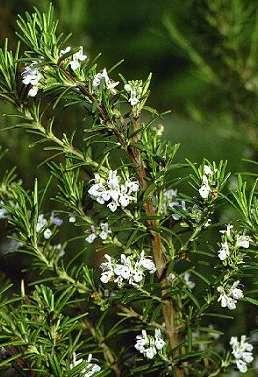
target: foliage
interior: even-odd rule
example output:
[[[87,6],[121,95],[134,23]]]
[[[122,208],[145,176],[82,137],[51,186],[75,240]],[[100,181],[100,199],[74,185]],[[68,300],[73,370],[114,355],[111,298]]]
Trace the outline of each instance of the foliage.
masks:
[[[1,292],[0,320],[1,368],[6,369],[12,366],[18,375],[37,376],[156,376],[217,376],[234,365],[242,372],[252,360],[252,347],[243,336],[239,344],[235,337],[218,342],[218,336],[223,335],[220,326],[220,319],[232,319],[236,307],[247,302],[257,305],[257,300],[241,285],[244,278],[254,281],[257,264],[254,250],[257,240],[257,203],[255,187],[248,193],[243,179],[239,178],[238,188],[234,193],[228,192],[227,162],[210,162],[204,159],[200,166],[188,160],[184,163],[176,163],[174,159],[178,147],[163,139],[160,121],[164,115],[149,107],[147,101],[150,94],[151,74],[144,80],[128,80],[121,75],[115,76],[119,63],[108,69],[99,69],[96,59],[88,57],[82,47],[72,48],[66,45],[68,37],[59,32],[51,4],[46,12],[27,13],[18,20],[18,34],[25,51],[22,57],[7,50],[7,44],[0,54],[0,91],[4,100],[12,104],[17,120],[15,127],[36,135],[35,149],[50,152],[44,162],[49,168],[49,183],[43,188],[36,178],[33,190],[27,190],[11,171],[4,176],[0,187],[2,219],[8,223],[10,236],[16,243],[17,254],[25,252],[27,270],[19,288],[9,285]],[[59,131],[59,113],[69,112],[72,107],[81,115],[82,136],[80,126],[64,134]],[[242,222],[236,220],[234,226],[219,223],[217,217],[218,209],[228,203],[241,212]],[[48,200],[53,202],[51,213],[45,213],[44,209]],[[209,240],[209,232],[219,239],[217,245]],[[49,198],[49,188],[56,194]]]
[[[187,14],[191,13],[193,21],[189,23],[189,18],[182,15],[176,19],[173,14],[164,16],[164,22],[168,35],[184,57],[190,62],[189,73],[194,78],[195,86],[199,88],[199,94],[195,91],[193,97],[186,101],[184,109],[191,118],[202,124],[215,124],[218,128],[221,123],[232,136],[247,140],[250,150],[249,154],[256,157],[257,149],[257,133],[256,129],[257,117],[256,105],[257,97],[257,50],[258,28],[257,4],[251,0],[230,0],[226,2],[219,0],[214,1],[206,0],[196,6],[195,2],[187,2]]]

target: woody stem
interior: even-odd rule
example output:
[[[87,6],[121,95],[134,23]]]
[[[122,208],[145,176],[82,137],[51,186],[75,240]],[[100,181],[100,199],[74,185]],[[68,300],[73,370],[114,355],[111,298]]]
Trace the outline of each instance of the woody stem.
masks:
[[[151,198],[147,198],[144,203],[144,209],[148,219],[148,226],[151,236],[151,241],[153,258],[157,269],[157,274],[161,288],[163,301],[162,308],[166,331],[169,342],[170,348],[172,352],[179,343],[177,335],[175,320],[176,320],[176,310],[172,299],[169,294],[168,289],[170,284],[165,273],[167,265],[167,259],[158,228],[160,223],[155,218],[157,214],[152,202]],[[128,152],[131,159],[134,164],[142,190],[145,191],[148,185],[147,178],[147,172],[139,149],[135,146],[130,146]],[[133,130],[136,135],[139,128],[139,123],[138,119],[134,119],[133,124]],[[177,368],[176,373],[176,377],[183,377],[184,374],[182,369]]]

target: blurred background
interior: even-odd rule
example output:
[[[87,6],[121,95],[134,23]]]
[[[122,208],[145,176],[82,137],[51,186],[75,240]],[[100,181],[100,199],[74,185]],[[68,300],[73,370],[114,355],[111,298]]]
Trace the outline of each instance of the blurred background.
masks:
[[[231,170],[239,170],[241,158],[256,159],[258,148],[257,130],[258,52],[258,4],[256,0],[180,0],[132,0],[128,1],[110,0],[53,0],[61,29],[68,33],[72,32],[71,44],[85,46],[88,55],[94,56],[102,52],[100,63],[103,67],[110,67],[121,59],[126,59],[119,69],[128,79],[144,79],[149,71],[153,73],[151,105],[161,110],[171,109],[173,114],[164,120],[167,134],[173,142],[182,144],[179,154],[180,159],[187,157],[196,161],[206,157],[212,160],[227,159]],[[15,47],[15,27],[17,14],[32,10],[33,6],[45,9],[49,0],[0,0],[0,38],[10,37],[12,47]],[[41,161],[41,156],[33,156],[33,151],[23,147],[25,143],[30,143],[28,136],[12,134],[0,133],[1,144],[16,152],[9,156],[11,165],[18,165],[24,179],[29,182],[31,178],[31,163]],[[10,119],[1,119],[1,121],[10,124]],[[67,116],[65,123],[73,122]],[[1,114],[6,111],[2,107]],[[70,125],[64,124],[64,128]]]
[[[123,0],[53,0],[61,28],[66,34],[72,32],[70,44],[76,46],[83,45],[88,55],[95,56],[101,52],[100,65],[109,68],[121,59],[126,60],[119,68],[120,72],[129,79],[145,79],[149,71],[153,73],[152,90],[150,105],[161,111],[171,109],[172,113],[163,120],[166,136],[174,143],[181,143],[178,159],[188,158],[194,161],[201,161],[203,157],[213,160],[228,159],[229,169],[235,173],[247,168],[243,159],[258,160],[258,131],[257,127],[258,115],[257,99],[258,85],[258,0]],[[0,131],[0,145],[9,151],[0,168],[17,166],[17,172],[23,179],[26,186],[31,187],[34,177],[34,171],[44,181],[47,174],[45,169],[36,170],[39,163],[45,158],[45,154],[30,148],[33,138],[29,135],[19,131]],[[34,5],[45,10],[49,0],[0,0],[0,40],[9,37],[11,46],[15,48],[16,15],[32,10]],[[237,327],[237,333],[248,331],[248,323],[257,324],[253,308],[248,316],[240,312],[239,320],[232,326]],[[60,116],[60,129],[65,130],[80,125],[81,119],[70,112],[65,116]],[[0,129],[12,125],[12,118],[0,116]],[[8,113],[12,110],[1,103],[0,114]]]

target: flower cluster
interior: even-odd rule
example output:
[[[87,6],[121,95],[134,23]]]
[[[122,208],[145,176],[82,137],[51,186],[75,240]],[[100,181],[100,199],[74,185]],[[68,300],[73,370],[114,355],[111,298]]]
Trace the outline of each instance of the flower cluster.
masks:
[[[108,203],[107,206],[113,213],[120,206],[123,208],[127,207],[132,201],[136,201],[135,193],[139,190],[139,185],[138,181],[134,180],[127,179],[122,182],[122,178],[117,175],[117,171],[110,171],[107,179],[102,178],[99,174],[95,174],[94,184],[90,188],[88,191],[91,197],[99,203],[102,204]]]
[[[44,238],[47,240],[52,236],[52,230],[50,229],[51,225],[59,226],[62,225],[63,221],[62,219],[57,216],[52,212],[50,217],[49,221],[45,218],[43,214],[40,214],[38,217],[36,228],[36,232],[39,233],[43,233]]]
[[[116,82],[109,78],[106,68],[103,69],[103,70],[95,75],[93,79],[92,85],[95,90],[100,88],[103,84],[109,90],[111,94],[115,95],[117,91],[116,91],[115,87],[120,83],[118,82]]]
[[[135,348],[148,359],[153,359],[156,354],[160,351],[162,350],[162,349],[165,345],[166,344],[161,335],[161,330],[159,329],[155,329],[155,332],[154,337],[147,334],[146,330],[142,330],[142,331],[141,335],[137,335],[136,337],[136,341]]]
[[[127,93],[129,93],[130,97],[129,97],[128,101],[131,105],[132,106],[136,106],[140,101],[142,96],[143,88],[143,84],[141,80],[136,80],[132,81],[128,81],[128,83],[124,85],[124,88]]]
[[[126,283],[132,285],[136,285],[140,284],[143,280],[145,275],[145,270],[152,274],[156,271],[155,265],[151,258],[144,255],[144,251],[142,251],[139,258],[135,255],[126,256],[125,254],[121,254],[120,264],[110,256],[106,254],[105,255],[106,262],[103,262],[100,266],[102,272],[100,280],[105,284],[111,281],[113,281],[118,284],[119,287],[121,287]]]
[[[87,59],[87,55],[83,53],[83,48],[84,47],[80,46],[79,51],[73,54],[72,56],[72,60],[70,60],[69,64],[72,70],[75,71],[79,68],[80,68],[81,63]],[[71,47],[69,46],[59,52],[61,57],[71,51]]]
[[[29,90],[28,94],[30,97],[34,97],[37,95],[39,87],[39,83],[43,76],[42,75],[39,70],[37,62],[33,61],[30,65],[25,67],[24,71],[22,73],[22,80],[23,84],[27,85],[31,85],[31,87]]]
[[[238,234],[237,232],[233,231],[233,225],[228,224],[226,227],[226,230],[221,230],[220,232],[222,235],[222,240],[220,244],[220,248],[218,252],[218,256],[220,260],[225,261],[226,261],[231,257],[235,259],[235,262],[239,262],[238,263],[242,262],[242,258],[238,255],[237,254],[238,249],[241,248],[245,248],[245,249],[249,248],[250,241],[250,237],[244,234]]]
[[[241,373],[246,373],[248,368],[247,369],[247,364],[251,363],[253,361],[253,357],[252,353],[253,347],[250,343],[246,342],[246,336],[242,335],[240,339],[240,341],[238,341],[237,337],[231,337],[230,344],[232,348],[232,353],[235,359],[235,362],[237,367]]]
[[[232,285],[231,287],[225,289],[225,287],[221,286],[218,287],[217,290],[220,294],[219,299],[218,297],[218,302],[221,302],[221,307],[226,307],[231,310],[237,309],[236,308],[236,302],[244,297],[243,292],[240,288],[238,288],[240,282],[239,281],[235,281]]]
[[[86,241],[89,243],[93,243],[96,238],[98,237],[102,239],[102,240],[106,240],[111,233],[112,233],[109,227],[108,223],[102,223],[104,222],[100,223],[99,228],[96,228],[96,227],[92,225],[91,228],[91,233],[86,237]]]
[[[79,51],[74,54],[73,53],[72,59],[70,63],[71,69],[74,71],[80,68],[81,62],[85,61],[87,58],[87,54],[86,56],[83,52],[83,48],[81,45]]]
[[[90,362],[92,361],[92,354],[89,354],[86,363],[88,364],[83,369],[81,372],[81,377],[90,377],[97,373],[101,370],[101,368],[98,364]],[[70,365],[70,369],[72,369],[82,363],[85,362],[83,358],[77,359],[76,353],[73,353],[73,360],[71,364]]]
[[[212,186],[214,186],[214,175],[216,172],[216,170],[210,166],[208,165],[204,165],[203,170],[202,180],[202,184],[199,190],[198,189],[200,196],[204,199],[208,199],[208,198],[212,191]]]

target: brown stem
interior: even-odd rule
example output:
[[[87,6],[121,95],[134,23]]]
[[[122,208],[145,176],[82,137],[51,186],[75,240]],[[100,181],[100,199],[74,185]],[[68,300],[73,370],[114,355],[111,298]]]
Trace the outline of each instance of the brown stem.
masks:
[[[179,343],[177,333],[175,321],[176,313],[172,298],[168,293],[170,284],[165,273],[167,265],[167,258],[162,243],[161,237],[158,231],[158,220],[155,220],[156,212],[151,199],[147,198],[144,204],[145,213],[150,218],[148,221],[148,225],[151,236],[152,253],[157,270],[157,275],[161,285],[163,302],[163,306],[162,308],[166,331],[170,346],[172,352]],[[140,184],[143,191],[147,189],[147,174],[140,151],[133,145],[128,149],[129,155],[135,166]],[[134,132],[136,135],[139,128],[139,124],[138,119],[134,119],[133,124]],[[185,372],[180,368],[176,368],[176,377],[183,377]]]
[[[157,275],[161,285],[163,302],[163,315],[170,346],[172,352],[178,344],[177,331],[175,328],[175,321],[176,313],[172,298],[167,294],[169,285],[169,282],[165,273],[167,265],[167,260],[162,243],[160,235],[158,231],[158,221],[155,220],[156,212],[151,199],[147,198],[144,204],[144,208],[146,215],[150,218],[147,222],[151,236],[151,241],[153,258],[157,269]],[[127,149],[129,156],[135,167],[142,190],[145,191],[148,185],[147,178],[147,174],[141,154],[135,145],[129,145]],[[136,144],[137,138],[140,137],[139,129],[140,131],[139,118],[133,118],[132,124],[134,135],[133,140]],[[100,116],[105,123],[112,123],[106,110],[105,107],[99,104],[98,109]],[[79,84],[78,87],[83,95],[87,97],[92,101],[96,99],[94,97],[83,84]],[[114,127],[112,127],[113,134],[125,148],[124,140],[121,136],[120,132]],[[180,368],[176,368],[176,377],[183,377],[185,372]],[[116,376],[120,376],[120,374],[116,374]]]

